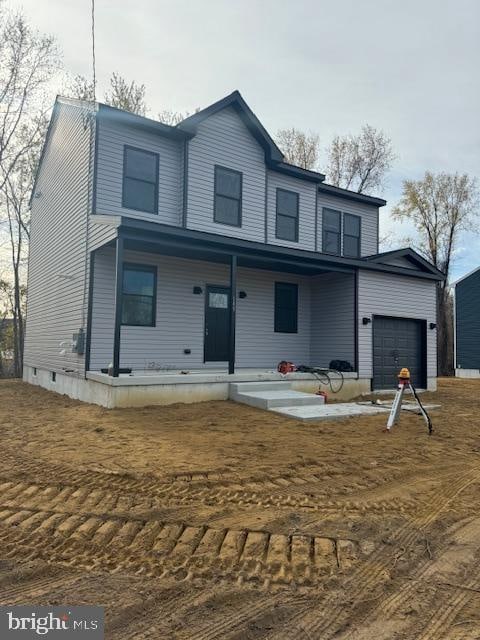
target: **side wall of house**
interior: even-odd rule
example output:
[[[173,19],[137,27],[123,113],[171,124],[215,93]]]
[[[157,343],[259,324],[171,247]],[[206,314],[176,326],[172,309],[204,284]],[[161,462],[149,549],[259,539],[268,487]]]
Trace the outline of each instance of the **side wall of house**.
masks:
[[[225,363],[203,363],[205,294],[207,284],[229,286],[229,268],[224,265],[142,253],[126,252],[126,261],[157,265],[157,318],[155,327],[121,327],[121,366],[142,369],[154,366],[195,369],[202,368],[225,368]],[[237,298],[236,366],[241,367],[275,368],[279,360],[284,359],[305,363],[310,362],[310,281],[304,277],[243,268],[238,268],[238,290],[246,291],[246,298]],[[114,272],[114,249],[99,249],[96,255],[94,275],[95,285],[92,320],[91,369],[96,370],[108,366],[112,359],[113,346]],[[274,332],[274,281],[299,283],[298,334],[287,334]],[[202,287],[202,295],[193,295],[193,286]],[[191,354],[184,354],[184,349],[191,349]]]
[[[477,271],[457,284],[455,288],[456,339],[456,363],[454,367],[464,369],[480,369],[480,271]]]
[[[428,323],[436,323],[436,283],[430,280],[370,271],[360,270],[359,274],[358,305],[359,359],[359,376],[371,378],[373,374],[373,354],[372,339],[373,323],[362,325],[362,317],[371,318],[378,315],[427,320],[427,377],[434,379],[437,375],[436,331],[428,328]]]
[[[312,277],[311,337],[311,357],[312,365],[327,368],[332,360],[343,360],[349,362],[355,368],[355,341],[354,337],[355,327],[355,274],[349,274],[331,273]]]
[[[84,357],[71,352],[71,347],[65,346],[65,355],[59,342],[72,340],[72,336],[81,328],[85,329],[87,308],[88,268],[86,237],[89,205],[89,157],[93,148],[90,125],[85,117],[85,109],[60,101],[56,106],[32,205],[30,250],[28,276],[28,294],[24,361],[26,365],[57,371],[67,370],[73,374],[82,375],[84,367]]]

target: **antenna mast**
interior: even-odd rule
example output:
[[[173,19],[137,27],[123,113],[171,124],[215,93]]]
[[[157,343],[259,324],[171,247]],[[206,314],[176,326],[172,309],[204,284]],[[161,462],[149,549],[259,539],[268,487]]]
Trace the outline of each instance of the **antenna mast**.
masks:
[[[96,70],[95,47],[95,0],[91,0],[91,18],[92,40],[92,66],[93,76],[92,80],[93,88],[92,86],[93,92],[93,101],[96,102]]]

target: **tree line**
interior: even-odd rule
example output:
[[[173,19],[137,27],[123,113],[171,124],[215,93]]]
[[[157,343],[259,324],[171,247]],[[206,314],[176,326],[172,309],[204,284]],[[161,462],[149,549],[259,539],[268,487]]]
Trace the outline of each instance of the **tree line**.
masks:
[[[0,0],[0,249],[6,257],[0,272],[0,377],[6,371],[5,354],[12,354],[11,375],[22,376],[26,289],[26,269],[30,231],[30,197],[52,106],[52,87],[62,69],[62,58],[55,39],[38,31],[28,23],[21,11],[8,10]],[[446,376],[453,370],[453,319],[449,280],[460,233],[473,228],[478,213],[479,197],[477,179],[466,174],[425,171],[424,176],[416,180],[404,180],[401,199],[392,210],[393,219],[412,222],[417,233],[412,242],[414,248],[446,275],[447,279],[437,286],[439,372]],[[396,158],[392,142],[386,133],[366,123],[357,134],[336,135],[326,148],[326,180],[329,184],[365,194],[377,194],[382,188]],[[275,138],[287,162],[309,170],[319,170],[319,161],[322,149],[318,132],[305,132],[293,126],[278,131]],[[127,80],[115,71],[103,98],[106,104],[141,115],[149,114],[145,85]],[[64,83],[60,92],[69,97],[90,101],[94,99],[94,84],[83,76],[77,74]],[[159,120],[174,127],[191,113],[164,108],[155,115]],[[1,322],[7,318],[11,319],[10,323]]]

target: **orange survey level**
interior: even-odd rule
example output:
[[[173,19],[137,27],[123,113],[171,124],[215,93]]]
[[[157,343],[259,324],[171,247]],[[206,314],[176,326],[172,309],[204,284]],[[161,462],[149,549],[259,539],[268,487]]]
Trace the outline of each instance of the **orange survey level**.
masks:
[[[410,379],[410,373],[408,368],[402,368],[398,376],[399,379]]]

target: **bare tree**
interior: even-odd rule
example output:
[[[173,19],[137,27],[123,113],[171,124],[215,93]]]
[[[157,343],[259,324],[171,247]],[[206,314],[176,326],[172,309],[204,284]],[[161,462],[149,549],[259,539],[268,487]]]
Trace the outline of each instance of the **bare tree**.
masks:
[[[17,162],[42,135],[43,131],[40,127],[41,118],[37,120],[32,116],[47,112],[43,92],[60,63],[54,37],[43,35],[32,29],[20,12],[8,12],[0,2],[0,192]],[[27,123],[37,125],[25,127]]]
[[[193,112],[186,111],[184,112],[180,112],[169,109],[164,109],[159,112],[157,117],[159,121],[163,123],[171,126],[175,126],[190,116],[200,111],[200,107],[196,107]]]
[[[279,130],[276,135],[276,141],[283,153],[287,162],[305,169],[312,170],[316,170],[319,153],[319,136],[315,133],[310,132],[306,133],[295,128],[295,127]]]
[[[161,122],[170,126],[175,126],[181,122],[190,115],[187,111],[184,115],[184,113],[168,109],[162,109],[158,114],[158,120]]]
[[[451,373],[453,366],[453,350],[452,305],[449,292],[449,278],[460,231],[472,229],[478,213],[479,197],[477,180],[465,174],[451,174],[443,173],[435,174],[427,171],[421,180],[404,180],[402,198],[392,212],[394,219],[413,222],[418,233],[418,243],[416,248],[446,276],[446,280],[440,283],[437,290],[438,322],[438,336],[439,370],[444,375]]]
[[[94,90],[93,81],[91,81],[83,75],[74,75],[66,84],[64,88],[65,95],[81,100],[88,101],[94,101]]]
[[[113,72],[110,81],[111,90],[105,94],[105,100],[107,104],[143,116],[147,113],[147,108],[145,100],[145,95],[146,89],[144,84],[139,85],[134,81],[129,83],[121,76],[117,73]]]
[[[13,318],[15,365],[16,376],[21,374],[22,366],[24,311],[24,288],[22,280],[22,267],[25,261],[28,244],[28,201],[36,165],[46,128],[46,118],[48,110],[46,93],[49,82],[60,64],[55,41],[51,37],[42,35],[32,29],[25,20],[22,14],[9,12],[0,3],[0,224],[8,240],[11,258],[11,283],[10,307]]]
[[[390,169],[395,157],[391,141],[384,133],[367,124],[362,129],[360,133],[356,135],[335,136],[328,150],[327,180],[335,186],[355,191],[359,193],[371,193],[382,186],[386,175]]]

